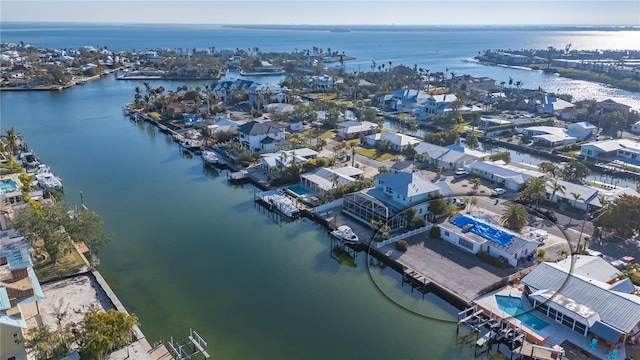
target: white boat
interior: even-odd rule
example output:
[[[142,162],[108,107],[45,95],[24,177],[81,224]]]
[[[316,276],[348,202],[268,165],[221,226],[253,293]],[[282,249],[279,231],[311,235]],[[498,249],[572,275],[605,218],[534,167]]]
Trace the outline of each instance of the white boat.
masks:
[[[20,159],[24,167],[35,167],[40,164],[40,162],[33,152],[24,152],[20,154]]]
[[[208,164],[214,164],[218,163],[220,159],[219,158],[215,152],[211,151],[207,151],[205,150],[204,152],[203,150],[201,155],[204,162]]]
[[[35,177],[41,187],[47,190],[62,190],[63,186],[61,179],[51,173],[47,172],[48,173],[43,173],[35,175]]]
[[[40,164],[35,168],[34,173],[36,175],[50,173],[50,167],[45,164]]]
[[[345,225],[341,225],[335,230],[331,232],[331,235],[347,243],[355,244],[358,243],[359,239],[358,237],[349,226]]]

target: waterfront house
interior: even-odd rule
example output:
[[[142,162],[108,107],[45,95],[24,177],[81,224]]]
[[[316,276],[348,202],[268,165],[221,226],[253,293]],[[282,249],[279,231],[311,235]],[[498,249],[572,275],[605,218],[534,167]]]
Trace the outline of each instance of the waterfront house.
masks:
[[[567,204],[584,211],[588,210],[591,203],[597,200],[599,193],[598,189],[589,186],[585,186],[562,180],[558,180],[552,179],[547,182],[547,199],[554,203],[563,204]],[[564,192],[558,191],[554,194],[552,186],[556,183],[564,187]],[[578,194],[579,198],[577,201],[573,194]]]
[[[410,207],[415,210],[415,216],[426,219],[429,208],[429,199],[441,192],[441,188],[426,180],[420,172],[400,172],[394,173],[386,172],[374,176],[375,187],[348,194],[343,197],[342,211],[371,226],[371,221],[381,221],[389,226],[392,231],[406,227],[408,223],[405,216],[398,215]]]
[[[426,92],[421,90],[407,89],[397,89],[391,94],[379,97],[378,100],[383,106],[383,108],[401,112],[405,112],[409,113],[413,111],[419,103],[426,101],[431,96]]]
[[[316,169],[310,172],[300,175],[300,184],[305,187],[321,195],[326,192],[354,182],[363,176],[364,171],[350,166],[345,166],[332,169],[324,167]]]
[[[617,280],[618,270],[599,257],[582,255],[578,255],[558,262],[542,262],[520,281],[526,286],[525,292],[536,314],[540,314],[580,335],[594,337],[613,346],[624,345],[626,340],[640,333],[640,298],[632,293],[636,288],[627,280]]]
[[[371,122],[365,121],[360,122],[356,121],[345,121],[347,122],[337,123],[337,132],[338,136],[344,139],[352,139],[357,137],[369,135],[374,133],[378,131],[380,127],[379,125]]]
[[[328,89],[334,85],[334,79],[330,76],[326,74],[318,76],[312,76],[311,78],[313,85],[314,89],[323,91]]]
[[[459,148],[445,147],[425,142],[421,142],[414,147],[417,154],[416,158],[418,161],[437,166],[443,166],[448,169],[454,169],[466,167],[478,159],[478,154],[468,153]]]
[[[386,141],[390,142],[391,150],[398,152],[402,151],[409,146],[414,146],[420,143],[422,141],[420,139],[407,135],[399,133],[382,132],[369,135],[365,136],[365,143],[371,146],[378,146],[381,142]]]
[[[442,94],[438,95],[430,95],[423,100],[419,102],[415,108],[414,115],[419,119],[429,119],[435,116],[439,116],[444,117],[451,110],[451,104],[458,99],[455,94]]]
[[[640,161],[640,144],[639,142],[627,139],[613,139],[609,140],[591,142],[581,145],[580,155],[589,158],[597,160],[611,161],[617,159],[624,161],[636,162]]]
[[[578,141],[576,137],[569,134],[565,129],[552,126],[534,126],[520,129],[516,128],[518,130],[525,136],[532,138],[535,143],[544,146],[551,147],[555,147],[574,143]]]
[[[535,238],[529,238],[521,234],[512,231],[505,228],[500,225],[488,215],[477,215],[459,214],[440,224],[440,238],[460,248],[473,254],[481,252],[497,258],[506,263],[514,267],[525,261],[527,258],[532,259],[538,246],[543,244]]]
[[[487,92],[488,90],[496,88],[496,84],[494,79],[487,77],[474,77],[470,75],[463,75],[454,77],[450,81],[452,86],[459,89],[465,88],[465,91],[476,90],[483,92]]]
[[[533,177],[544,178],[545,174],[525,164],[520,164],[516,166],[513,164],[506,164],[500,161],[493,162],[489,161],[476,161],[468,167],[470,173],[484,179],[492,181],[496,183],[496,185],[512,191],[518,191],[523,189],[527,180]]]
[[[277,168],[287,168],[294,162],[301,164],[306,162],[310,159],[316,159],[319,153],[309,148],[298,148],[300,149],[286,150],[282,150],[272,153],[265,153],[260,155],[260,166],[264,168],[267,171],[272,171]]]
[[[36,327],[39,316],[37,301],[43,299],[44,295],[34,271],[29,252],[28,242],[22,237],[8,236],[8,232],[3,232],[0,236],[0,359],[28,359],[24,345],[24,338],[28,329]]]
[[[272,121],[261,122],[257,121],[252,121],[238,127],[239,136],[239,140],[242,145],[253,151],[269,151],[275,149],[279,141],[285,139],[285,127],[284,127],[277,123]]]

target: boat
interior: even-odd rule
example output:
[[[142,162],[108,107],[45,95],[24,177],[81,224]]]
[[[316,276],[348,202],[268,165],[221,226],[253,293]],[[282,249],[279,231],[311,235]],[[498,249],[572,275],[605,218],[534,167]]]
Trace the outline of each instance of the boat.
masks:
[[[63,185],[61,179],[49,172],[35,175],[36,180],[37,180],[40,187],[49,191],[54,190],[63,190]]]
[[[331,235],[345,242],[346,243],[354,244],[358,243],[359,239],[358,237],[349,226],[345,225],[341,225],[335,230],[331,232]]]
[[[220,160],[216,153],[212,151],[209,151],[205,150],[204,152],[203,150],[201,156],[203,161],[208,164],[214,164],[219,163]]]
[[[50,173],[50,168],[48,165],[44,164],[39,164],[34,170],[34,175],[38,175],[48,173]]]
[[[20,159],[24,167],[35,167],[40,164],[40,162],[38,158],[32,153],[34,152],[24,152],[20,154]]]

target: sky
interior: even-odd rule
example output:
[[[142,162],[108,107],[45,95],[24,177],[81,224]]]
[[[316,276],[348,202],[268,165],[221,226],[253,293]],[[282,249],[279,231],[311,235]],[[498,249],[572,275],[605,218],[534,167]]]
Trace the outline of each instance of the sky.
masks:
[[[535,1],[517,0],[425,0],[417,1],[395,0],[380,1],[372,0],[292,0],[288,1],[272,0],[251,1],[245,0],[202,0],[198,1],[130,0],[101,1],[97,0],[46,1],[26,0],[1,0],[0,5],[0,22],[65,22],[120,23],[240,24],[317,25],[629,25],[640,26],[640,0],[539,0]]]

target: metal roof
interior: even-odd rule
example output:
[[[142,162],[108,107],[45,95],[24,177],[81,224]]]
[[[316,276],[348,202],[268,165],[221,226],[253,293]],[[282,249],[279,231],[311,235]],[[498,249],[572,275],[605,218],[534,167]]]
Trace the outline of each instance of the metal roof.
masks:
[[[10,300],[8,296],[8,294],[5,287],[0,287],[0,311],[5,310],[7,310],[11,308]]]
[[[374,177],[376,181],[381,180],[384,184],[386,186],[390,187],[394,192],[407,197],[411,197],[439,191],[441,188],[426,180],[420,172],[414,172],[410,173],[406,172],[396,172],[398,173],[385,172]]]
[[[544,177],[544,173],[537,171],[518,167],[511,165],[502,165],[494,162],[486,161],[476,161],[470,165],[470,169],[484,172],[492,174],[500,178],[511,179],[521,184],[525,183],[530,177],[537,177],[539,178]]]
[[[612,286],[608,289],[610,290],[629,294],[634,292],[636,289],[630,278],[626,278],[624,279],[619,281],[611,285]]]
[[[585,306],[597,312],[604,323],[624,332],[630,332],[640,323],[640,297],[620,293],[601,287],[601,282],[570,273],[557,264],[544,262],[540,264],[521,280],[522,282],[534,290],[549,290],[554,291],[578,304]],[[555,296],[550,301],[555,303]]]
[[[589,329],[594,334],[613,344],[615,344],[619,342],[621,336],[625,335],[618,330],[609,326],[605,323],[598,321]]]
[[[602,258],[597,256],[580,255],[576,255],[557,262],[556,265],[561,268],[566,272],[570,272],[575,275],[583,276],[595,280],[606,283],[616,278],[621,272]]]

